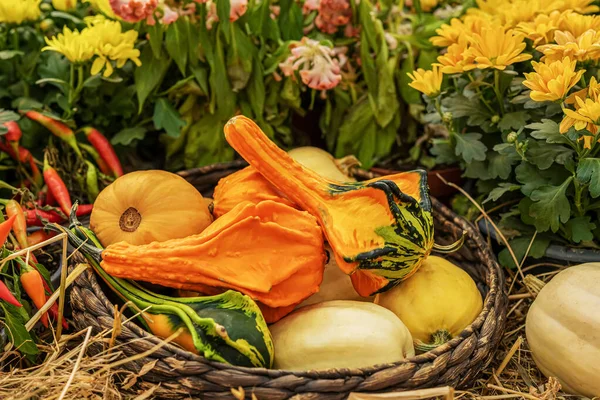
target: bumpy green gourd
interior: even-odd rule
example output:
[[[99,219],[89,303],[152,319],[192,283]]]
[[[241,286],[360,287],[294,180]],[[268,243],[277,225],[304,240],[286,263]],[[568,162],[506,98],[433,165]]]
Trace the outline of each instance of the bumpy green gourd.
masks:
[[[141,314],[140,319],[144,326],[158,336],[165,338],[170,336],[179,329],[183,330],[173,341],[187,349],[198,353],[208,359],[241,366],[270,368],[273,362],[274,352],[271,336],[266,323],[257,305],[251,298],[236,291],[230,291],[214,296],[175,298],[154,293],[133,282],[111,277],[100,267],[101,255],[101,246],[91,230],[81,226],[72,213],[70,230],[53,224],[53,229],[67,233],[71,244],[82,252],[96,271],[118,296],[126,301],[130,301],[139,309],[148,311]]]

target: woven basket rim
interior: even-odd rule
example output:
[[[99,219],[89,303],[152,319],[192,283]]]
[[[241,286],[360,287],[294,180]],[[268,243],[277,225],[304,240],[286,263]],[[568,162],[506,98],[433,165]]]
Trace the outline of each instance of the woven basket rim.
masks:
[[[263,368],[234,366],[229,364],[208,360],[201,356],[187,351],[174,344],[165,344],[163,349],[182,359],[208,364],[215,369],[274,378],[286,375],[309,378],[332,378],[360,376],[362,377],[386,370],[394,370],[405,366],[418,365],[432,362],[437,358],[460,346],[464,340],[482,328],[488,320],[489,312],[495,312],[494,318],[499,324],[494,328],[503,331],[507,300],[507,296],[504,287],[504,277],[503,272],[489,248],[474,226],[465,220],[457,217],[454,213],[436,199],[432,198],[433,211],[459,225],[465,231],[476,234],[468,239],[485,252],[487,260],[478,260],[478,264],[486,268],[485,276],[490,278],[490,284],[486,295],[483,301],[482,311],[474,321],[458,335],[446,343],[426,353],[420,354],[397,362],[374,365],[362,368],[351,368],[311,370],[304,371],[288,370],[278,370]],[[240,169],[247,165],[246,161],[239,160],[233,162],[221,163],[179,172],[178,174],[187,179],[195,175],[204,175],[215,172],[220,173]],[[89,282],[94,287],[92,292],[104,303],[108,305],[112,304],[99,287],[97,278],[93,272],[87,271]],[[128,328],[143,338],[155,344],[163,341],[132,322],[128,322]],[[358,178],[367,179],[378,175],[362,170],[358,172]]]

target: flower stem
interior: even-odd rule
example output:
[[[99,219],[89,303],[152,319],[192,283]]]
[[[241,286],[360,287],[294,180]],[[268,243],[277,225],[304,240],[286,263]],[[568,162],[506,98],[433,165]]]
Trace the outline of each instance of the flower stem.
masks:
[[[575,190],[575,201],[574,201],[578,216],[583,216],[584,212],[582,204],[582,193],[584,188],[582,186],[579,181],[576,177],[573,178]]]
[[[505,111],[504,108],[504,104],[503,97],[500,91],[500,71],[496,69],[495,68],[494,75],[494,89],[497,99],[499,103],[501,115],[504,115]]]
[[[475,86],[475,90],[478,95],[480,99],[492,114],[496,114],[496,112],[491,106],[488,101],[484,98],[483,94],[478,86]],[[469,74],[467,74],[471,82],[474,84],[475,80],[470,72]]]

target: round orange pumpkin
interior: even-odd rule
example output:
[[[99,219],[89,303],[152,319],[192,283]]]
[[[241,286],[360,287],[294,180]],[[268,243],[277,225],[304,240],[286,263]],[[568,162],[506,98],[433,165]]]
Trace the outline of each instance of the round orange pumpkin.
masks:
[[[202,232],[212,221],[212,217],[202,195],[186,180],[175,174],[158,170],[148,170],[129,173],[120,177],[102,191],[95,201],[89,225],[104,246],[123,241],[136,245],[185,237]]]

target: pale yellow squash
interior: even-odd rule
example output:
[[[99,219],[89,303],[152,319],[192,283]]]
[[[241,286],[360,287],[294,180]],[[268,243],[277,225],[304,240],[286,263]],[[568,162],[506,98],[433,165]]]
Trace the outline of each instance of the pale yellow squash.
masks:
[[[375,302],[392,311],[403,321],[410,331],[415,342],[415,346],[418,350],[427,351],[444,343],[461,332],[476,319],[482,309],[483,303],[481,295],[474,281],[465,271],[445,259],[435,256],[429,256],[414,275],[390,290],[376,296]]]
[[[351,170],[360,164],[356,157],[352,156],[348,156],[340,159],[336,159],[326,151],[322,149],[314,147],[307,146],[293,149],[288,153],[294,160],[322,176],[333,181],[346,182],[356,181],[352,176]]]
[[[375,297],[362,297],[355,290],[350,277],[341,270],[337,264],[329,244],[324,247],[330,255],[329,260],[325,267],[323,279],[318,292],[301,303],[298,308],[327,301],[338,300],[350,300],[357,301],[372,302]]]
[[[556,275],[540,291],[529,310],[526,321],[526,337],[534,359],[538,367],[546,376],[557,378],[566,392],[591,398],[600,396],[600,263],[587,263],[568,268]]]
[[[404,324],[390,311],[372,303],[342,300],[325,302],[304,307],[295,311],[270,327],[275,349],[275,368],[295,371],[334,368],[357,368],[400,361],[415,354],[410,333]]]
[[[201,233],[212,221],[212,216],[202,195],[186,180],[175,174],[158,170],[148,170],[129,173],[120,177],[102,191],[95,201],[89,225],[104,246],[123,241],[135,245],[140,245],[185,237]]]

